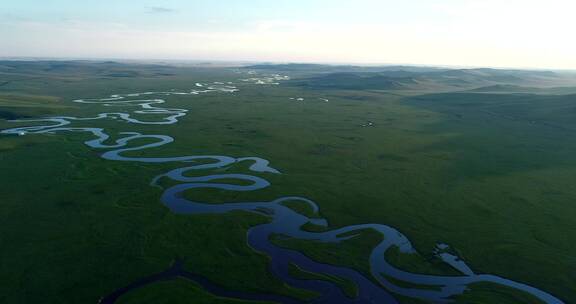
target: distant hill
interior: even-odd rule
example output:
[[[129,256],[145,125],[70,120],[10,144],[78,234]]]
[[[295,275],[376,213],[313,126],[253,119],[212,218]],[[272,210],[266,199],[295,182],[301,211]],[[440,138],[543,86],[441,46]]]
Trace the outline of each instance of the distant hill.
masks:
[[[394,67],[379,67],[380,71],[350,71],[355,67],[345,67],[346,70],[337,70],[343,68],[336,66],[326,67],[322,66],[322,72],[307,74],[295,74],[297,78],[290,82],[291,85],[319,89],[323,88],[355,90],[411,90],[422,91],[429,90],[450,91],[493,92],[505,92],[538,93],[545,89],[548,94],[568,94],[573,93],[576,86],[576,75],[545,71],[504,70],[498,69],[454,69],[450,70],[442,69],[418,71],[400,66]],[[286,69],[320,69],[320,67],[312,65],[298,66],[286,65]],[[330,69],[336,69],[338,72],[325,72]],[[375,66],[369,69],[377,69]]]
[[[497,93],[501,92],[505,93],[514,92],[526,92],[530,93],[538,91],[538,89],[536,88],[530,87],[526,87],[514,85],[508,85],[500,84],[498,85],[494,85],[486,86],[469,90],[468,91],[468,92],[472,92],[485,93],[483,92],[492,93]]]
[[[295,72],[318,73],[354,72],[384,72],[388,71],[409,72],[414,72],[419,73],[435,71],[443,71],[447,69],[431,67],[407,66],[365,66],[343,65],[312,64],[288,63],[290,64],[264,64],[245,66],[245,69],[282,72]]]
[[[466,92],[483,93],[518,93],[541,94],[551,94],[555,95],[576,94],[576,86],[572,87],[549,87],[545,88],[537,87],[529,87],[513,85],[506,85],[500,84],[498,85],[494,85],[477,88],[469,90]]]
[[[391,90],[409,88],[409,86],[418,84],[414,78],[410,77],[393,77],[377,73],[334,73],[330,74],[295,82],[299,86],[316,88],[357,89],[368,89]]]
[[[35,76],[33,77],[63,77],[61,78],[88,76],[93,77],[113,78],[120,77],[139,77],[163,75],[170,68],[163,65],[122,63],[111,61],[94,61],[80,60],[58,61],[54,60],[38,61],[16,61],[0,60],[0,76],[9,80],[13,77],[23,78]]]

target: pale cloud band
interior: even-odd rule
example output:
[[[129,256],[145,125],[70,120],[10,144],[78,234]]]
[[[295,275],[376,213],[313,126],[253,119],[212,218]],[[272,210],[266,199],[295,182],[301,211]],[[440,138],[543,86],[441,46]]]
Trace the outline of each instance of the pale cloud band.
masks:
[[[170,8],[156,6],[152,6],[148,8],[150,13],[171,13],[175,12],[175,10]]]
[[[521,67],[556,68],[576,69],[576,40],[571,39],[576,21],[571,15],[576,9],[576,2],[560,0],[538,1],[505,1],[485,0],[481,1],[437,1],[420,10],[416,5],[413,16],[404,11],[405,16],[394,21],[373,19],[365,20],[357,16],[348,20],[330,20],[330,10],[317,13],[324,18],[298,17],[297,10],[283,18],[254,18],[238,26],[218,24],[219,11],[215,10],[209,19],[199,21],[202,26],[181,24],[172,25],[169,13],[178,11],[180,16],[186,14],[186,7],[170,8],[149,5],[147,9],[164,19],[151,28],[117,19],[112,21],[84,20],[53,22],[38,20],[20,20],[0,23],[0,35],[4,38],[0,56],[23,56],[92,57],[174,59],[343,62],[374,63],[404,63],[446,65]],[[376,2],[358,0],[357,4],[367,4],[349,14],[358,14],[374,5],[379,9],[395,10],[391,1]]]

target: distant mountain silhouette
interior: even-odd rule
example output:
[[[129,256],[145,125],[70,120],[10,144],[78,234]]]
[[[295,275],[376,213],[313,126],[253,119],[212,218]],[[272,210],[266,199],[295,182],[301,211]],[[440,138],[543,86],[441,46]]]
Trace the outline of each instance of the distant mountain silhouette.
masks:
[[[248,69],[291,74],[294,79],[286,84],[314,89],[321,89],[370,90],[426,90],[483,92],[503,92],[534,93],[541,92],[544,87],[551,94],[563,93],[573,93],[576,86],[576,74],[549,71],[513,70],[486,68],[462,69],[453,69],[411,66],[362,66],[340,65],[304,64],[264,64],[245,67]]]

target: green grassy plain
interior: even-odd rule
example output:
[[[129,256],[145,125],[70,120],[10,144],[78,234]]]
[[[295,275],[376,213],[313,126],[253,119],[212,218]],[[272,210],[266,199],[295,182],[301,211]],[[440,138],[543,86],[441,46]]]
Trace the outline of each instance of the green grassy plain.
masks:
[[[437,242],[448,243],[478,273],[491,273],[529,284],[556,295],[568,303],[576,301],[576,204],[576,149],[574,96],[542,96],[507,94],[420,94],[416,97],[377,91],[313,90],[288,85],[272,86],[241,85],[239,93],[167,97],[168,106],[190,110],[177,124],[162,126],[136,125],[108,120],[77,122],[73,126],[100,126],[111,133],[136,131],[145,134],[165,134],[176,138],[173,144],[131,155],[170,156],[209,154],[264,157],[283,175],[262,175],[273,184],[269,189],[247,193],[207,190],[185,194],[208,202],[269,200],[286,195],[304,196],[317,201],[331,228],[363,223],[380,223],[393,226],[406,235],[419,251],[421,257],[394,257],[394,262],[408,270],[453,273],[450,269],[424,264]],[[161,190],[147,185],[153,177],[181,164],[140,164],[109,161],[99,158],[100,152],[82,145],[89,135],[77,133],[50,135],[0,136],[0,215],[3,221],[0,238],[0,303],[96,303],[100,297],[137,279],[166,269],[175,258],[184,258],[186,268],[230,289],[285,294],[308,300],[313,294],[286,286],[267,272],[268,258],[247,247],[245,234],[249,227],[267,221],[263,216],[238,212],[225,215],[180,216],[171,213],[158,202]],[[95,105],[82,105],[70,102],[77,98],[100,98],[111,94],[193,88],[195,82],[234,81],[243,76],[232,73],[227,69],[171,68],[169,75],[148,72],[153,68],[129,67],[139,73],[137,77],[114,77],[70,72],[18,78],[0,87],[0,112],[5,118],[56,115],[90,116],[113,109]],[[369,235],[356,240],[353,247],[329,248],[298,241],[283,241],[282,246],[300,249],[312,257],[357,268],[364,272],[374,238]],[[193,303],[238,303],[210,296],[189,282],[161,283],[174,292],[153,286],[126,297],[122,303],[141,303],[159,293],[190,297]],[[533,303],[511,292],[481,286],[462,296],[458,303]],[[247,173],[247,164],[237,164],[226,172]],[[0,129],[19,125],[0,120]],[[289,97],[305,97],[304,102],[295,102]],[[188,303],[179,298],[170,303]],[[345,281],[342,287],[353,293]],[[372,127],[362,126],[370,120]]]

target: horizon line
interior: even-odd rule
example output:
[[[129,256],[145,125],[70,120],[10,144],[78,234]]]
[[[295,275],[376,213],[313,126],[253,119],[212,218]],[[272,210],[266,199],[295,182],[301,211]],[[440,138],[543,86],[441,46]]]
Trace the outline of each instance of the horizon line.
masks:
[[[334,62],[328,61],[300,61],[264,60],[242,59],[193,59],[163,58],[140,58],[108,57],[92,57],[82,56],[78,57],[60,56],[5,56],[0,56],[0,60],[11,61],[105,61],[113,61],[152,62],[175,62],[183,63],[187,62],[222,63],[253,64],[268,64],[272,65],[279,64],[312,64],[338,66],[338,65],[375,67],[382,66],[397,66],[438,68],[455,69],[489,69],[512,70],[543,71],[551,71],[576,72],[576,69],[564,68],[531,67],[519,66],[488,66],[466,65],[431,64],[419,63],[398,63],[374,62],[370,63],[364,62],[356,62],[338,61]]]

